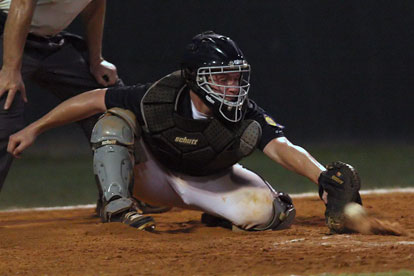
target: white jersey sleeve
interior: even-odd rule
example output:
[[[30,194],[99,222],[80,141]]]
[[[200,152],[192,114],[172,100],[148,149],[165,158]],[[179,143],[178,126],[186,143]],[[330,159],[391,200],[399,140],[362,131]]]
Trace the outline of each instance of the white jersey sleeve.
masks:
[[[53,36],[65,29],[92,0],[38,0],[35,9],[29,32],[41,36]],[[9,12],[11,0],[0,0],[0,10],[6,13]]]

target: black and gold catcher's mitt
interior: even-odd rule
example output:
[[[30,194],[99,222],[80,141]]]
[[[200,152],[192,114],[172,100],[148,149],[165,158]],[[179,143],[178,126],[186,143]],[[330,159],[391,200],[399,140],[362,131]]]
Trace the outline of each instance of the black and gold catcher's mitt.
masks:
[[[344,224],[344,216],[343,211],[346,204],[350,202],[355,202],[362,205],[361,198],[359,192],[361,185],[360,177],[354,168],[350,165],[340,161],[336,161],[326,166],[327,170],[322,172],[318,180],[319,186],[319,194],[321,198],[324,190],[328,194],[325,214],[326,224],[332,233],[343,233],[348,232]]]

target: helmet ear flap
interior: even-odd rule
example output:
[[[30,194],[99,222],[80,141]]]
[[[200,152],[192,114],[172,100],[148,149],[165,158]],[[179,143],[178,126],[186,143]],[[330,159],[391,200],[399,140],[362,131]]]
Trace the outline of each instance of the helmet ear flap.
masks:
[[[195,83],[197,75],[196,71],[195,70],[191,70],[189,67],[183,66],[182,65],[181,74],[182,76],[185,81],[186,81],[187,85],[192,86],[191,84]]]
[[[203,91],[198,86],[196,80],[197,76],[197,72],[196,70],[192,70],[188,67],[184,66],[182,66],[181,73],[182,77],[185,81],[187,85],[190,89],[198,94],[203,94]]]

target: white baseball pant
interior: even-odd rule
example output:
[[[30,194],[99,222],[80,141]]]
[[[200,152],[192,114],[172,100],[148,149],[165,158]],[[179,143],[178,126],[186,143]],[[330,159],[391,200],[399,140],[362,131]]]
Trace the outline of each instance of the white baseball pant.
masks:
[[[144,155],[143,161],[135,166],[134,170],[135,180],[133,193],[134,197],[156,206],[163,206],[178,207],[189,209],[198,210],[230,220],[234,224],[245,229],[257,226],[267,225],[271,220],[273,216],[273,196],[272,192],[263,179],[255,173],[243,167],[239,164],[235,164],[229,169],[222,173],[201,177],[193,176],[172,172],[156,161],[141,139],[141,143]]]

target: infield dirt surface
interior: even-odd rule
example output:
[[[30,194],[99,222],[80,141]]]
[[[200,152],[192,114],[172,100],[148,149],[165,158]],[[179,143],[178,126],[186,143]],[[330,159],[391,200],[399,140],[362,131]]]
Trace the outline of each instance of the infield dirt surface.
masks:
[[[384,272],[404,270],[414,271],[414,211],[413,207],[414,193],[395,193],[386,195],[363,195],[364,204],[369,213],[380,219],[398,223],[410,233],[408,236],[388,236],[355,234],[345,235],[329,235],[323,219],[324,206],[318,197],[294,198],[298,216],[290,230],[238,233],[218,227],[207,227],[200,223],[201,212],[174,209],[166,213],[153,215],[158,224],[155,233],[141,232],[120,223],[110,223],[104,224],[94,215],[94,209],[84,209],[49,211],[0,212],[0,275],[172,275],[305,275],[326,273]]]

